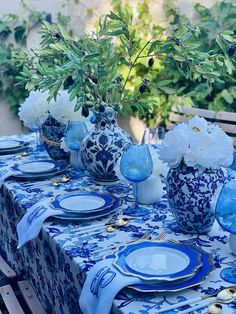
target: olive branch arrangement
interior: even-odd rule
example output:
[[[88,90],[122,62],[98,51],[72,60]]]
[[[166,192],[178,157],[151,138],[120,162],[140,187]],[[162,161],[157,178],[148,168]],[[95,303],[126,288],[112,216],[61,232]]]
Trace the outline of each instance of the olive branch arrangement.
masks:
[[[132,77],[135,69],[139,64],[139,60],[147,60],[150,70],[157,63],[163,64],[174,63],[178,72],[185,77],[193,81],[204,80],[213,83],[219,75],[214,59],[209,53],[200,51],[198,45],[194,44],[195,31],[192,27],[184,26],[176,32],[175,36],[165,36],[157,29],[152,34],[152,38],[147,38],[136,31],[132,12],[119,6],[116,13],[111,12],[99,20],[98,30],[91,34],[85,34],[79,38],[75,38],[60,25],[52,25],[46,22],[41,30],[42,38],[41,48],[33,50],[33,56],[25,52],[25,65],[21,73],[22,83],[26,85],[26,90],[48,90],[51,98],[56,98],[61,89],[66,89],[70,95],[70,100],[76,99],[75,111],[81,108],[83,116],[88,116],[89,110],[96,111],[104,111],[106,105],[113,105],[114,109],[121,115],[127,113],[132,115],[137,113],[143,115],[148,111],[152,111],[152,104],[146,95],[153,95],[160,90],[168,94],[180,94],[185,90],[184,85],[176,90],[174,80],[163,79],[155,82],[148,77]],[[129,83],[131,79],[135,82],[134,86]]]

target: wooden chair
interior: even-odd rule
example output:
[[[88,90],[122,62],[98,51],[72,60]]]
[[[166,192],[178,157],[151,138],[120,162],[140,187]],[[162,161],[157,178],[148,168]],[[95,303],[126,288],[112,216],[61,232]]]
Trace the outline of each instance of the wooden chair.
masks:
[[[236,113],[230,112],[217,112],[210,110],[203,109],[197,108],[190,108],[180,105],[176,105],[172,107],[171,112],[169,118],[169,123],[167,126],[167,130],[169,130],[173,128],[177,123],[184,122],[188,121],[192,116],[197,115],[204,118],[208,121],[212,123],[216,124],[220,127],[233,139],[234,145],[236,148]]]
[[[16,273],[10,267],[0,255],[0,271],[8,282],[8,283],[0,287],[0,293],[2,300],[2,304],[0,308],[0,314],[1,314],[4,306],[4,314],[6,309],[9,314],[23,314],[27,313],[38,314],[46,314],[46,313],[37,297],[35,292],[29,281],[25,280],[21,281],[16,281],[20,291],[13,291],[13,284],[17,277]],[[21,301],[24,300],[24,302]]]

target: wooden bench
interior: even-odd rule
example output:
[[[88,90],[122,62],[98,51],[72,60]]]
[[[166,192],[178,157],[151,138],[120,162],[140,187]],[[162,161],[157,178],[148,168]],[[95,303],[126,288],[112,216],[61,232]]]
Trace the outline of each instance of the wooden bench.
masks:
[[[177,123],[184,122],[188,121],[192,116],[197,115],[204,118],[208,121],[212,123],[216,124],[220,127],[232,138],[234,142],[234,146],[236,147],[236,113],[230,112],[218,112],[210,110],[203,109],[197,108],[191,108],[180,105],[176,105],[172,107],[171,112],[169,116],[169,122],[167,126],[167,130],[169,130],[173,128]]]
[[[19,297],[16,291],[14,291],[12,287],[12,283],[17,277],[16,273],[12,269],[5,261],[0,255],[0,271],[9,282],[9,283],[4,285],[0,287],[0,293],[4,306],[7,310],[9,314],[24,314],[25,312],[22,305],[19,301]],[[20,295],[23,299],[26,305],[27,311],[29,314],[29,310],[33,314],[47,314],[38,299],[36,294],[32,286],[28,280],[24,280],[22,281],[16,281],[19,288]],[[0,308],[0,314],[2,313],[2,308]]]

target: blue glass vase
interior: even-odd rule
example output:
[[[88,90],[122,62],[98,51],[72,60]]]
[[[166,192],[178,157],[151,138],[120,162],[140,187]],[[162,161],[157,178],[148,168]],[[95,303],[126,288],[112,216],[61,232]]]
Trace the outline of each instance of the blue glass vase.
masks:
[[[167,194],[169,205],[177,223],[183,233],[196,234],[203,234],[209,232],[211,229],[215,219],[214,209],[211,209],[210,202],[218,187],[224,183],[224,175],[222,169],[211,170],[213,169],[207,169],[201,172],[197,169],[188,166],[182,162],[179,166],[170,170],[167,177]]]

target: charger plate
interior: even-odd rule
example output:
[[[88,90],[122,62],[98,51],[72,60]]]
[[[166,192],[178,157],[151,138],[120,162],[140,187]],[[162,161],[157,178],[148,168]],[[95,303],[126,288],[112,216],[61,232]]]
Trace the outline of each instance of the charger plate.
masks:
[[[79,221],[87,221],[103,217],[108,215],[114,212],[120,207],[121,203],[121,201],[117,198],[116,198],[113,203],[111,207],[107,208],[102,211],[101,211],[94,213],[88,213],[84,214],[80,213],[73,213],[65,212],[62,214],[56,215],[53,217],[64,220]]]
[[[70,193],[58,196],[52,203],[52,207],[56,209],[60,209],[66,212],[73,213],[79,213],[83,214],[88,213],[93,213],[103,211],[111,207],[115,200],[116,199],[112,195],[94,192],[73,192],[75,193]]]
[[[128,287],[128,288],[141,292],[175,292],[190,288],[201,284],[206,281],[209,275],[215,268],[213,264],[212,256],[208,253],[201,249],[193,245],[190,246],[192,246],[201,254],[201,258],[202,266],[198,269],[193,277],[189,278],[188,277],[185,281],[177,282],[173,282],[165,284],[164,283],[146,284],[146,283],[129,286]]]
[[[122,250],[115,253],[116,257],[113,263],[118,270],[126,275],[134,276],[146,281],[174,281],[192,276],[202,264],[201,259],[201,254],[191,246],[181,243],[177,243],[165,241],[145,241],[132,243],[128,245]]]

